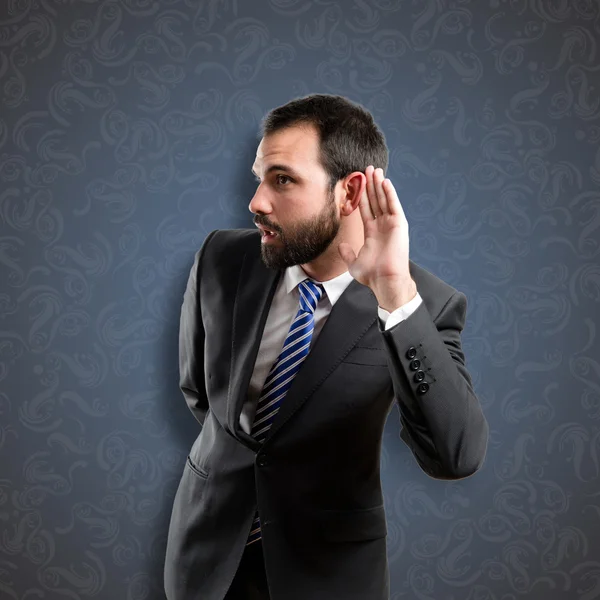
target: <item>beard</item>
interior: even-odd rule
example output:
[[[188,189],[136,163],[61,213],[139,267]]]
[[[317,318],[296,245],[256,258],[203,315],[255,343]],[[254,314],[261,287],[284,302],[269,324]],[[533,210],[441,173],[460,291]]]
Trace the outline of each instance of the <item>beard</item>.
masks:
[[[277,231],[277,237],[269,243],[261,243],[261,258],[266,267],[275,270],[284,269],[290,266],[306,264],[318,258],[331,244],[335,240],[340,228],[340,221],[337,216],[334,189],[328,192],[327,200],[324,204],[322,211],[317,215],[307,220],[286,227],[285,232]]]

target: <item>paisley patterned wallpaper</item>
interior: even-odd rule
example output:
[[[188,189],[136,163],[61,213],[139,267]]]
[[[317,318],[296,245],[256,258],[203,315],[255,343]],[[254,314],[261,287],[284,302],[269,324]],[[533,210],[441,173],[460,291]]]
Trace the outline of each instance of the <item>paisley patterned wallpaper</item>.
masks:
[[[411,258],[468,295],[469,307],[462,345],[492,432],[485,467],[473,477],[455,482],[436,481],[423,474],[400,438],[397,407],[388,416],[382,454],[392,598],[494,600],[600,597],[600,357],[597,333],[600,298],[600,3],[592,0],[270,0],[250,3],[231,0],[3,0],[0,10],[0,598],[5,599],[162,599],[162,564],[171,505],[188,450],[198,431],[178,388],[177,338],[179,311],[193,255],[212,229],[254,227],[248,205],[256,185],[250,170],[256,149],[259,120],[270,108],[313,92],[341,94],[368,107],[387,136],[391,177],[410,223]]]

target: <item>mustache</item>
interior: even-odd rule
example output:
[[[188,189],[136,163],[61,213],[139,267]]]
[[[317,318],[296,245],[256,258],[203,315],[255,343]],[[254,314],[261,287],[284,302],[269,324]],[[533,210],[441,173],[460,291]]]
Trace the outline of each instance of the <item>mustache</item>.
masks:
[[[268,229],[277,233],[279,233],[278,229],[277,229],[273,227],[268,223],[266,223],[261,220],[256,220],[254,221],[255,225],[260,225]]]

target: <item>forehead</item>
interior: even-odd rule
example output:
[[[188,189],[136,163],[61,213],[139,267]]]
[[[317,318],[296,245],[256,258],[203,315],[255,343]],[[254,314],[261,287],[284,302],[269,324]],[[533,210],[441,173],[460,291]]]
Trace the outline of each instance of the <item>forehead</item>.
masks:
[[[314,174],[315,168],[319,168],[318,157],[318,131],[312,126],[304,125],[302,126],[292,126],[265,136],[261,140],[257,149],[253,169],[268,167],[271,163],[287,163],[301,173],[305,173],[309,171]]]

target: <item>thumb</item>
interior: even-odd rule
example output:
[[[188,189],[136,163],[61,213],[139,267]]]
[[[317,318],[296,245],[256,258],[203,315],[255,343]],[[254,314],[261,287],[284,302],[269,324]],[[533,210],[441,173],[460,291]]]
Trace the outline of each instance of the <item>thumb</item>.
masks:
[[[338,245],[338,250],[341,257],[344,261],[348,267],[357,259],[351,245],[345,242],[343,242]]]

